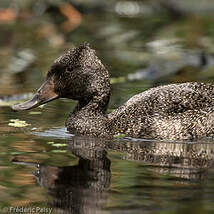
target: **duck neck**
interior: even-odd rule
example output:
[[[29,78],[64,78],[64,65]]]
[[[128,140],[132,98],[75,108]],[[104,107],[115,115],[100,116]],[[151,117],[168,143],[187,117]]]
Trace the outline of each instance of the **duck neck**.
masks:
[[[105,114],[107,109],[110,97],[110,92],[109,94],[103,95],[98,95],[94,96],[90,99],[86,100],[80,100],[75,108],[73,112],[73,114],[78,114],[79,112],[83,112],[90,113],[90,116],[92,112],[93,113],[95,117],[97,113],[98,114]]]
[[[76,107],[72,113],[70,115],[67,121],[66,120],[66,125],[69,131],[75,134],[87,135],[91,136],[100,137],[108,137],[110,134],[110,132],[108,124],[109,122],[105,114],[108,104],[110,95],[106,96],[97,96],[93,97],[88,101],[79,101]]]

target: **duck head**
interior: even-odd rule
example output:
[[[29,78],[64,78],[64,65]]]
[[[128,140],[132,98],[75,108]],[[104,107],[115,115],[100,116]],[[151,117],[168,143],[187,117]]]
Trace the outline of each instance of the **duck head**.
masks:
[[[90,48],[88,44],[83,44],[83,45],[68,51],[63,55],[54,61],[48,73],[45,81],[32,98],[32,99],[24,103],[13,106],[13,110],[17,111],[24,110],[28,110],[34,108],[51,101],[60,98],[68,98],[79,101],[80,104],[85,105],[93,99],[96,103],[96,99],[108,102],[110,94],[110,88],[109,75],[107,71],[99,59],[98,59],[94,50]]]

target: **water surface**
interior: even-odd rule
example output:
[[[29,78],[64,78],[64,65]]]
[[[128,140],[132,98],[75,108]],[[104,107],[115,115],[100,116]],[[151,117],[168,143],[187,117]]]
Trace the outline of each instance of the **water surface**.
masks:
[[[6,107],[1,114],[3,119],[1,125],[1,172],[0,177],[1,187],[0,208],[13,206],[26,207],[52,207],[56,213],[154,213],[210,213],[214,211],[213,200],[214,158],[213,160],[214,146],[213,141],[208,139],[200,142],[167,142],[151,140],[143,140],[126,138],[109,141],[94,138],[73,136],[67,133],[60,120],[53,123],[57,127],[47,128],[43,122],[50,119],[49,112],[62,103],[65,109],[64,101],[43,107],[41,116],[20,113],[19,116]],[[24,128],[7,127],[8,119],[20,117],[33,124]]]

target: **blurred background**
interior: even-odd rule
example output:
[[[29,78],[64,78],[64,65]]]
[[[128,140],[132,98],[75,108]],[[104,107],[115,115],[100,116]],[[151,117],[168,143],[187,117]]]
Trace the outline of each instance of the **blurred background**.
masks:
[[[47,206],[47,196],[54,195],[54,203],[58,205],[59,193],[63,198],[70,189],[69,197],[73,194],[78,197],[68,198],[68,207],[62,209],[69,209],[79,203],[84,205],[84,210],[75,213],[95,213],[98,199],[102,211],[96,213],[176,213],[210,214],[214,212],[213,199],[214,174],[213,167],[213,140],[207,144],[197,144],[195,149],[194,144],[157,143],[136,144],[132,141],[119,146],[113,143],[109,148],[104,147],[108,152],[108,158],[104,150],[101,159],[102,165],[96,166],[97,160],[86,156],[85,145],[83,145],[83,151],[71,154],[76,149],[72,148],[70,152],[65,149],[67,143],[64,125],[65,119],[75,105],[73,101],[61,99],[31,111],[14,113],[9,106],[30,98],[43,81],[49,68],[53,61],[67,50],[86,41],[95,49],[99,57],[110,72],[112,87],[112,95],[108,111],[115,109],[135,94],[155,86],[168,83],[192,81],[214,82],[214,1],[207,0],[78,0],[0,0],[0,156],[0,208],[7,206]],[[32,172],[32,166],[37,166],[38,162],[45,165],[40,170],[42,179],[37,183]],[[98,186],[108,189],[109,198],[96,195]],[[89,193],[82,193],[89,179],[90,183]],[[24,165],[16,165],[10,160],[19,160]],[[91,210],[87,208],[90,197],[93,203]],[[17,125],[17,119],[25,122]],[[79,144],[84,144],[84,140],[80,139]],[[86,139],[86,146],[91,143]],[[66,170],[67,165],[73,169]],[[42,189],[39,184],[49,190]],[[77,140],[74,136],[70,141]],[[90,191],[93,186],[96,191]],[[109,161],[111,161],[111,175]],[[58,213],[72,213],[68,211]],[[95,184],[93,180],[100,181]],[[64,181],[65,176],[68,180]]]
[[[212,81],[214,76],[214,61],[213,57],[214,49],[213,39],[214,33],[214,19],[213,14],[214,2],[207,0],[178,0],[140,0],[136,1],[118,0],[37,0],[1,0],[0,5],[0,95],[6,95],[19,94],[31,91],[39,86],[54,59],[59,56],[67,49],[77,46],[85,41],[89,42],[110,72],[112,84],[120,84],[119,88],[128,86],[131,91],[133,81],[135,88],[139,85],[146,88],[159,84],[171,82],[198,81]],[[136,89],[131,93],[137,93]]]

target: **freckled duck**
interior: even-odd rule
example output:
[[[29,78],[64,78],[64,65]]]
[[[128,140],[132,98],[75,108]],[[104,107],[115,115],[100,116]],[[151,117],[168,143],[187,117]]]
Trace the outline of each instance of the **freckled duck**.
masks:
[[[54,61],[48,73],[45,81],[35,94],[32,99],[24,103],[13,106],[13,110],[28,110],[58,98],[68,98],[79,101],[74,110],[69,116],[66,122],[67,129],[71,132],[77,135],[85,135],[99,137],[111,138],[116,134],[122,133],[128,136],[139,138],[150,138],[174,140],[188,140],[200,138],[208,136],[214,136],[214,85],[206,83],[188,82],[190,83],[172,84],[153,88],[132,97],[123,105],[111,113],[106,114],[107,106],[109,102],[110,94],[110,88],[109,73],[96,55],[95,51],[90,48],[88,44],[85,44],[68,51],[63,55]]]

